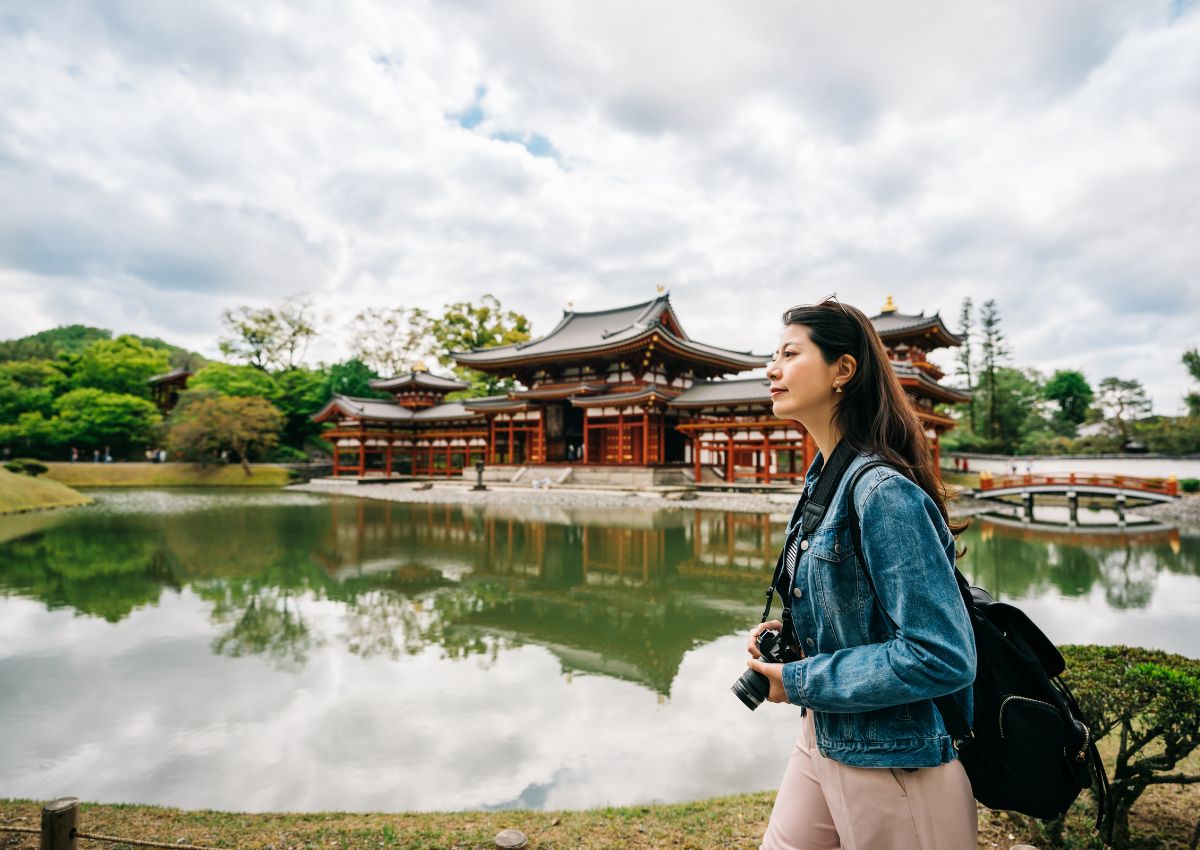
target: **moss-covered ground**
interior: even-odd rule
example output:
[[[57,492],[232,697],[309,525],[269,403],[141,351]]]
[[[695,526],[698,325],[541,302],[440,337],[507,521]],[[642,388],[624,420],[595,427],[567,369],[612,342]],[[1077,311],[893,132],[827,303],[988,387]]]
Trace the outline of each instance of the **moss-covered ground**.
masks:
[[[22,474],[14,474],[0,467],[0,514],[15,513],[81,505],[90,503],[91,499],[56,480],[52,480],[45,476],[33,477]]]
[[[46,476],[71,487],[161,487],[184,486],[280,487],[289,483],[287,467],[264,464],[251,466],[251,475],[247,476],[239,464],[227,464],[203,466],[183,463],[65,463],[46,463],[49,470]]]

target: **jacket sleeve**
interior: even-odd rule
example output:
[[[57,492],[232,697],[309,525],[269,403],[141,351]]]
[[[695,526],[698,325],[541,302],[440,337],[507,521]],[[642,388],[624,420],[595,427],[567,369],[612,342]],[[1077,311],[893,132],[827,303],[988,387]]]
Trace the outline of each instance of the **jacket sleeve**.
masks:
[[[955,580],[952,558],[941,538],[944,522],[933,500],[911,481],[895,473],[878,482],[860,502],[863,553],[881,605],[895,625],[894,633],[884,642],[851,647],[786,664],[782,673],[788,701],[817,710],[846,713],[863,712],[937,697],[963,689],[974,681],[976,662],[973,632]]]

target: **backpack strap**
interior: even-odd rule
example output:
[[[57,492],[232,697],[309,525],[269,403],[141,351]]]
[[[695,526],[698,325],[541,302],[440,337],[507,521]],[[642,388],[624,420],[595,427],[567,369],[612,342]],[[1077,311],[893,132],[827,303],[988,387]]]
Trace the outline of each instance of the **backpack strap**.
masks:
[[[869,471],[878,467],[894,469],[891,465],[883,461],[872,461],[857,469],[847,488],[847,497],[851,522],[852,539],[860,568],[866,579],[880,611],[891,626],[894,634],[900,628],[883,605],[873,581],[862,546],[860,522],[854,496],[857,483]],[[960,749],[964,742],[975,736],[958,703],[948,694],[932,700],[942,717],[956,750]],[[960,594],[969,614],[973,607],[969,584],[955,565],[954,570]]]
[[[805,490],[793,514],[789,528],[794,528],[798,516],[800,521],[801,549],[807,549],[807,538],[817,529],[827,512],[833,497],[849,465],[858,455],[857,451],[849,446],[845,440],[840,440],[821,470],[815,487]],[[766,602],[761,623],[769,618],[773,596],[785,566],[787,553],[791,542],[790,538],[785,543],[781,553],[770,585],[765,592]],[[786,616],[788,610],[785,603],[784,610]]]

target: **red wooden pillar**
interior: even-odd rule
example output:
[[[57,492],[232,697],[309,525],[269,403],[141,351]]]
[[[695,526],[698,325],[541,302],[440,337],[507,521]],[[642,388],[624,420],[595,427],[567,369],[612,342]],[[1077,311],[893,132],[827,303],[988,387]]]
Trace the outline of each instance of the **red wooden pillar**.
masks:
[[[618,408],[618,415],[617,440],[617,464],[624,464],[625,428],[625,422],[623,412],[623,408]]]
[[[771,452],[770,429],[764,427],[764,440],[762,450],[763,463],[762,476],[763,483],[768,484],[771,482]]]
[[[736,476],[734,460],[734,440],[732,431],[727,431],[726,464],[726,481],[730,483],[735,481]]]
[[[650,464],[649,451],[649,415],[648,410],[644,408],[642,420],[643,424],[643,431],[642,464]]]
[[[583,444],[582,461],[586,466],[589,462],[589,455],[590,431],[588,411],[585,407],[583,414],[584,425],[583,432]]]
[[[487,418],[489,431],[488,435],[487,454],[487,463],[490,465],[496,463],[495,448],[495,416],[490,414]]]
[[[337,439],[333,439],[333,471],[332,473],[334,477],[339,477],[339,443]]]
[[[359,462],[358,475],[361,477],[365,476],[366,466],[366,445],[365,430],[360,425],[359,434]]]
[[[452,477],[452,448],[448,440],[446,448],[446,473],[447,477]]]
[[[515,441],[514,437],[515,433],[515,420],[510,416],[508,423],[508,463],[512,464],[516,463]]]
[[[692,444],[695,478],[695,482],[698,486],[701,482],[702,472],[701,454],[702,446],[702,432],[698,431],[692,431]]]
[[[393,460],[393,442],[389,439],[386,445],[386,461],[385,476],[390,478],[392,474]]]
[[[538,446],[536,447],[535,458],[536,462],[544,463],[546,459],[546,424],[545,409],[540,412],[539,418],[538,435]]]

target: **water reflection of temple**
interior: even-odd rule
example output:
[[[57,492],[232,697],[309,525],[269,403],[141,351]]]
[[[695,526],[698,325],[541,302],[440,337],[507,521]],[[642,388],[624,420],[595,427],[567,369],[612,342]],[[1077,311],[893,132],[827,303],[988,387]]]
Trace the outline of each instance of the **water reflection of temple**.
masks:
[[[482,633],[511,645],[533,643],[553,651],[567,671],[599,673],[638,682],[666,694],[684,654],[694,647],[752,623],[759,596],[755,585],[768,583],[784,518],[735,513],[665,512],[623,509],[599,510],[547,509],[532,515],[497,506],[412,505],[356,500],[331,500],[331,524],[318,556],[334,576],[352,576],[377,566],[424,570],[446,577],[425,609],[443,609],[448,619],[438,633],[463,645]]]

